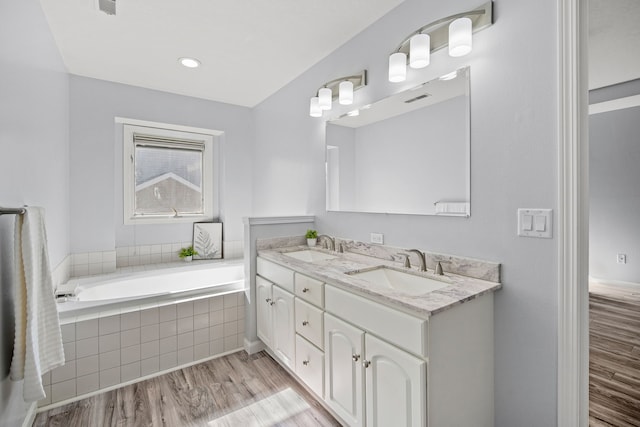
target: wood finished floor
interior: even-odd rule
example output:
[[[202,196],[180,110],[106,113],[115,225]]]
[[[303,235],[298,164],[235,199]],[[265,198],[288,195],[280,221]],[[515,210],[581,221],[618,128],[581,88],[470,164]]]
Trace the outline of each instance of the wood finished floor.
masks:
[[[249,356],[245,351],[236,353],[127,386],[38,414],[33,426],[95,427],[118,426],[164,426],[168,427],[233,426],[340,426],[338,422],[280,366],[264,352]]]
[[[590,284],[590,338],[589,371],[589,426],[594,427],[640,427],[640,291],[635,291],[596,284]]]

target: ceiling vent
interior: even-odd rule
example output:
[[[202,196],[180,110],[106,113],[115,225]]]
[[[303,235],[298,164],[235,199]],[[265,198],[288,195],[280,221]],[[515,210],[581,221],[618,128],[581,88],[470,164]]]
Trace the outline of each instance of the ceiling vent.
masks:
[[[104,12],[109,15],[116,15],[116,0],[98,0],[98,6],[101,11]]]

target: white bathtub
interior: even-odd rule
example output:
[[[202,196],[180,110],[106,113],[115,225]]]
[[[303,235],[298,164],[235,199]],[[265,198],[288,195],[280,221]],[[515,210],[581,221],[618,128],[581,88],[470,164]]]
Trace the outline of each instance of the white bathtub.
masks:
[[[195,262],[186,266],[178,264],[171,267],[131,273],[116,273],[73,280],[65,287],[72,290],[72,295],[66,301],[62,299],[58,305],[58,310],[62,318],[79,314],[97,313],[118,308],[167,302],[180,298],[202,297],[244,289],[244,266],[241,259],[231,261]]]
[[[244,346],[245,290],[243,260],[194,262],[190,264],[177,263],[167,266],[145,266],[155,270],[126,273],[118,273],[72,280],[57,291],[74,294],[65,301],[59,299],[58,307],[67,364],[44,376],[46,398],[40,405],[56,405],[83,398],[102,390],[108,390],[239,350]]]

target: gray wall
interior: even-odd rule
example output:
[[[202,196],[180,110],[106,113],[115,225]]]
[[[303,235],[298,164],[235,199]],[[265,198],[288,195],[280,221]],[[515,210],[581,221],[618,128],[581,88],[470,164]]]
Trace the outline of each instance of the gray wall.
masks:
[[[591,115],[589,119],[590,159],[590,218],[589,247],[590,253],[589,272],[590,276],[599,279],[629,282],[640,284],[640,225],[638,221],[640,210],[640,107],[626,109]],[[618,264],[615,257],[619,253],[627,254],[627,264]]]
[[[410,70],[409,81],[399,84],[387,83],[387,57],[408,33],[424,24],[460,11],[477,7],[477,1],[433,2],[408,0],[257,107],[254,188],[254,215],[315,213],[319,232],[368,241],[371,231],[383,232],[387,244],[469,256],[501,262],[504,288],[495,295],[495,395],[496,427],[556,425],[557,317],[557,239],[518,238],[516,234],[517,207],[557,208],[557,9],[557,1],[546,0],[532,4],[526,0],[495,1],[495,26],[475,34],[473,54],[462,58],[449,58],[444,50],[433,55],[430,66],[423,70]],[[324,154],[324,122],[308,116],[308,100],[324,82],[365,68],[369,71],[370,85],[355,93],[356,104],[363,105],[426,81],[467,64],[471,66],[471,204],[471,219],[436,217],[344,213],[325,213]],[[408,191],[420,192],[420,185],[414,184]]]
[[[242,240],[243,227],[241,218],[251,213],[251,146],[253,135],[251,110],[247,108],[78,76],[70,76],[71,202],[71,249],[72,253],[109,250],[121,246],[187,241],[192,238],[192,224],[127,226],[123,225],[122,190],[122,125],[114,122],[114,117],[120,117],[225,131],[221,140],[223,161],[220,177],[221,218],[224,223],[224,240]]]
[[[68,169],[68,78],[39,2],[35,0],[26,0],[17,2],[0,1],[0,111],[0,206],[17,207],[25,204],[45,207],[51,265],[56,266],[68,253],[69,214]],[[1,216],[0,221],[0,326],[2,337],[0,356],[0,425],[20,425],[25,415],[26,406],[22,400],[22,382],[14,383],[7,378],[13,347],[13,244],[13,232],[14,216]]]

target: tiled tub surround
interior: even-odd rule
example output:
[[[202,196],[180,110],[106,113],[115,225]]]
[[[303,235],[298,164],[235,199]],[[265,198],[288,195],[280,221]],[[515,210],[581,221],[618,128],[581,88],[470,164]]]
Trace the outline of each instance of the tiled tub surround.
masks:
[[[192,245],[191,241],[179,242],[159,244],[118,247],[114,250],[79,253],[75,253],[69,256],[70,263],[69,272],[71,277],[79,277],[113,273],[117,268],[132,267],[155,264],[176,262],[180,261],[178,254],[181,248]],[[223,241],[223,255],[225,259],[243,258],[243,241]]]
[[[428,273],[417,271],[419,264],[416,254],[407,252],[406,248],[368,244],[339,238],[335,239],[336,248],[343,243],[344,253],[322,249],[323,243],[312,249],[331,254],[337,258],[311,263],[301,261],[285,255],[285,253],[309,249],[306,245],[300,244],[300,238],[295,237],[258,240],[257,245],[259,256],[324,282],[330,283],[380,302],[422,317],[427,317],[457,305],[501,288],[500,277],[500,264],[476,259],[426,252]],[[404,256],[399,253],[410,254],[412,269],[411,273],[437,280],[444,281],[449,286],[421,295],[410,295],[389,289],[374,287],[367,281],[345,273],[368,270],[383,266],[389,267],[403,271]],[[444,276],[434,275],[434,269],[438,261],[442,262]]]
[[[40,407],[80,398],[95,392],[133,382],[240,349],[243,345],[245,305],[244,292],[238,290],[222,295],[162,303],[154,303],[77,316],[67,315],[61,317],[62,332],[65,352],[66,364],[43,377],[47,398],[40,402]]]

